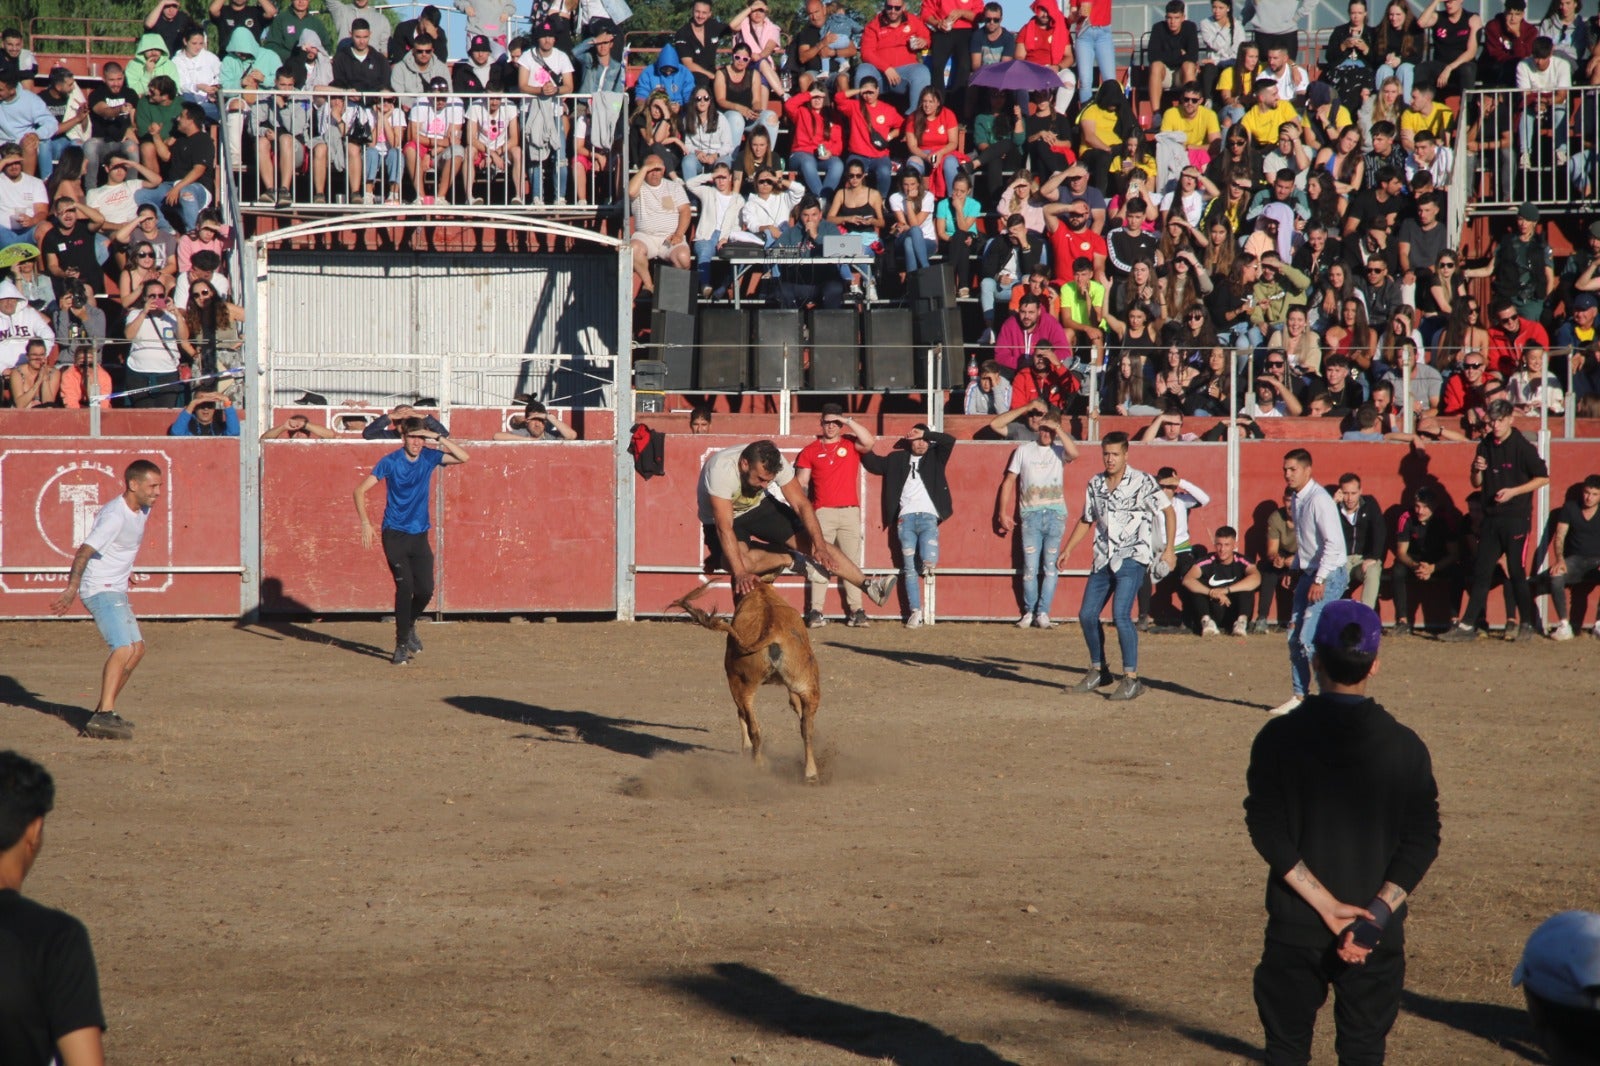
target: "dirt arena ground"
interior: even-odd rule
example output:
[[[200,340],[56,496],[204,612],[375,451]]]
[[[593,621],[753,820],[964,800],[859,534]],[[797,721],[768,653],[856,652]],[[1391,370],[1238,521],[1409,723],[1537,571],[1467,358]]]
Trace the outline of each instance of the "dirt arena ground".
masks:
[[[28,894],[83,918],[97,949],[113,1063],[467,1063],[1223,1063],[1252,1061],[1261,1042],[1249,987],[1260,945],[1265,869],[1243,831],[1241,803],[1249,742],[1288,685],[1283,639],[1146,638],[1142,659],[1155,691],[1130,706],[1062,695],[1085,663],[1077,627],[1020,633],[1001,624],[821,630],[823,787],[799,785],[799,734],[777,689],[761,694],[772,765],[763,772],[738,759],[737,722],[721,676],[721,637],[685,623],[428,624],[420,661],[401,671],[379,658],[389,627],[357,622],[249,629],[202,622],[145,625],[151,652],[120,709],[137,723],[137,740],[123,745],[78,739],[65,721],[91,705],[103,647],[88,623],[0,624],[0,742],[42,760],[56,776],[60,796]],[[1537,1061],[1510,976],[1526,934],[1550,912],[1597,903],[1596,670],[1600,649],[1592,640],[1452,648],[1417,638],[1386,649],[1374,693],[1430,744],[1442,793],[1444,850],[1413,902],[1408,990],[1389,1058],[1407,1064]],[[1330,1009],[1319,1028],[1319,1061],[1332,1062]]]

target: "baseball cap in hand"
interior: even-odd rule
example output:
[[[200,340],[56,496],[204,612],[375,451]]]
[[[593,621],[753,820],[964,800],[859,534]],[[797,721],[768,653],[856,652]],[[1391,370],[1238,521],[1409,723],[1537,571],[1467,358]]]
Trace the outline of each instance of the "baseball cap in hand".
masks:
[[[1560,913],[1545,920],[1527,939],[1522,957],[1513,974],[1512,983],[1549,1002],[1584,1009],[1600,1010],[1600,913],[1574,910]]]
[[[1379,649],[1382,633],[1382,623],[1376,611],[1357,600],[1340,599],[1326,604],[1320,614],[1313,642],[1316,648],[1330,652],[1376,654]],[[1346,630],[1352,626],[1358,627],[1357,642],[1349,645]]]

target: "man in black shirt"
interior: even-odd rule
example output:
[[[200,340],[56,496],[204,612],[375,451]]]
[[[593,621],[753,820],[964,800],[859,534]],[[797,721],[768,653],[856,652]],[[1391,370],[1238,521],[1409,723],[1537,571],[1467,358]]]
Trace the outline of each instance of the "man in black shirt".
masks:
[[[1236,553],[1237,533],[1231,526],[1222,526],[1215,531],[1213,554],[1190,568],[1183,578],[1189,616],[1200,618],[1199,630],[1202,637],[1225,633],[1241,637],[1247,634],[1255,591],[1261,584],[1260,572],[1251,561]]]
[[[181,214],[184,233],[195,232],[199,214],[212,200],[212,172],[216,150],[206,130],[205,114],[198,104],[189,102],[184,104],[176,121],[176,134],[170,140],[158,137],[154,139],[156,154],[162,165],[163,182],[154,188],[140,190],[134,195],[137,203],[155,205],[164,212],[175,207]]]
[[[95,226],[99,215],[81,205],[72,195],[58,194],[53,206],[52,229],[40,244],[46,271],[52,278],[58,298],[73,281],[80,281],[93,293],[104,292],[103,270],[96,253]]]
[[[1168,0],[1163,21],[1155,23],[1149,32],[1146,54],[1149,65],[1149,96],[1153,115],[1161,116],[1162,93],[1176,74],[1178,86],[1186,85],[1197,78],[1199,57],[1198,29],[1195,23],[1187,19],[1185,0]]]
[[[175,55],[183,50],[183,42],[191,28],[200,28],[192,17],[182,10],[178,0],[157,0],[144,21],[144,30],[158,34],[166,44],[169,55]]]
[[[1396,227],[1406,205],[1401,197],[1403,187],[1403,175],[1390,166],[1380,166],[1372,186],[1350,198],[1343,229],[1343,237],[1352,238],[1382,221]]]
[[[1587,580],[1600,570],[1600,474],[1591,474],[1584,481],[1580,500],[1567,502],[1558,514],[1551,548],[1550,583],[1551,596],[1558,623],[1550,635],[1557,640],[1567,640],[1573,636],[1568,618],[1567,587]],[[1600,621],[1595,621],[1592,632],[1600,639]]]
[[[1409,635],[1413,628],[1408,607],[1414,585],[1450,588],[1452,597],[1460,593],[1456,585],[1459,556],[1458,542],[1446,516],[1437,512],[1435,492],[1429,487],[1423,486],[1417,490],[1412,507],[1400,520],[1396,535],[1395,564],[1391,574],[1391,591],[1396,622],[1394,636]]]
[[[677,31],[670,42],[676,49],[682,66],[694,75],[697,88],[709,87],[717,69],[717,50],[720,40],[731,32],[729,25],[714,17],[711,0],[696,0],[692,7],[690,20]]]
[[[391,76],[391,67],[386,57],[371,45],[372,32],[368,21],[362,17],[352,21],[349,44],[339,48],[332,61],[335,85],[353,92],[370,93],[388,92]],[[366,106],[372,107],[373,102],[365,101]]]
[[[1268,1064],[1303,1064],[1310,1060],[1315,1019],[1331,984],[1337,990],[1336,1044],[1341,1062],[1383,1062],[1387,1035],[1397,1016],[1404,981],[1404,905],[1437,856],[1440,837],[1438,798],[1429,752],[1419,737],[1366,695],[1367,682],[1377,666],[1383,628],[1376,612],[1355,600],[1338,600],[1322,608],[1313,639],[1313,665],[1321,692],[1263,727],[1254,742],[1247,776],[1246,823],[1252,843],[1269,866],[1265,947],[1254,977],[1254,997],[1265,1032]]]
[[[1312,399],[1321,396],[1326,400],[1329,408],[1323,416],[1343,418],[1353,413],[1365,400],[1361,387],[1352,378],[1350,361],[1346,356],[1332,355],[1323,360],[1322,367],[1325,384],[1321,389],[1312,389]]]
[[[22,897],[21,888],[41,849],[44,819],[54,805],[54,784],[45,768],[12,751],[0,751],[0,946],[0,1061],[12,1066],[48,1066],[52,1063],[74,1064],[104,1061],[101,1035],[105,1025],[94,958],[86,929],[77,919]]]
[[[1534,603],[1524,564],[1524,549],[1531,523],[1531,494],[1549,483],[1548,468],[1532,443],[1513,426],[1513,408],[1509,401],[1497,398],[1487,405],[1490,432],[1478,444],[1470,475],[1473,488],[1481,490],[1484,517],[1480,527],[1470,598],[1458,626],[1440,638],[1450,642],[1473,641],[1477,635],[1477,627],[1499,560],[1503,556],[1520,618],[1520,629],[1511,629],[1508,621],[1507,640],[1534,634]]]
[[[123,66],[109,61],[103,68],[101,84],[90,93],[86,101],[90,111],[90,137],[83,145],[85,155],[84,180],[86,191],[98,187],[105,160],[113,156],[120,156],[137,162],[139,156],[136,138],[131,137],[132,122],[139,95],[127,86]]]
[[[1360,477],[1352,471],[1341,476],[1335,498],[1339,511],[1347,556],[1346,567],[1350,588],[1358,581],[1362,582],[1361,599],[1367,606],[1376,608],[1380,592],[1383,562],[1385,557],[1387,530],[1381,509],[1373,496],[1362,494]]]
[[[234,29],[243,27],[259,40],[261,34],[277,13],[277,6],[270,0],[262,0],[258,3],[253,3],[248,0],[212,0],[207,12],[217,31],[217,40],[225,44],[231,37]]]

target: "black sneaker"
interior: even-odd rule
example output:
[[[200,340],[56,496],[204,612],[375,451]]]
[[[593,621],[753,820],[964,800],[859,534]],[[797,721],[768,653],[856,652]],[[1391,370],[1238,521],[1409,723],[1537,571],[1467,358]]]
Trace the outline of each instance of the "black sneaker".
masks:
[[[1443,642],[1458,643],[1473,642],[1478,639],[1478,631],[1472,627],[1456,625],[1437,639]]]
[[[1269,635],[1272,631],[1272,625],[1267,619],[1257,619],[1252,625],[1251,632],[1256,635]]]
[[[1067,689],[1068,694],[1083,694],[1092,693],[1110,683],[1113,678],[1102,668],[1092,666],[1081,680]]]
[[[859,628],[870,627],[870,622],[863,609],[858,609],[847,616],[845,623],[848,627]]]
[[[1413,635],[1413,627],[1411,623],[1402,621],[1394,624],[1390,636],[1393,637],[1404,637]]]
[[[113,712],[95,712],[84,726],[82,732],[84,736],[95,739],[118,740],[131,740],[133,734],[131,724]]]
[[[1154,628],[1153,617],[1146,616],[1139,619],[1136,624],[1139,631],[1143,633],[1151,633]]]
[[[391,659],[391,665],[402,666],[408,664],[412,657],[406,646],[402,644],[396,648]]]
[[[826,617],[819,611],[814,610],[806,612],[805,621],[806,627],[811,629],[822,628],[828,624]]]
[[[408,632],[403,645],[409,653],[413,654],[421,652],[424,646],[418,637],[415,626],[412,626]]]

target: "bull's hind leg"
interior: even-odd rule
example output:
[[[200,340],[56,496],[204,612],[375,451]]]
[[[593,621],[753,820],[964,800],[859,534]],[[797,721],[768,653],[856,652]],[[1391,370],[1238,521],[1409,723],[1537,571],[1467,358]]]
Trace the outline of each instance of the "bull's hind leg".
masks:
[[[817,695],[813,693],[807,695],[791,690],[789,694],[790,703],[799,720],[804,750],[804,778],[807,783],[818,783],[819,774],[813,751],[813,721],[819,702]]]
[[[758,766],[765,766],[765,760],[761,753],[762,739],[754,705],[758,686],[748,685],[737,679],[730,678],[730,686],[740,721],[742,737],[741,752],[748,752]]]

